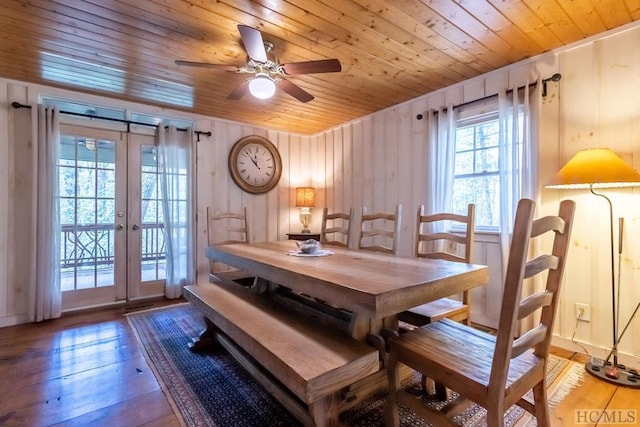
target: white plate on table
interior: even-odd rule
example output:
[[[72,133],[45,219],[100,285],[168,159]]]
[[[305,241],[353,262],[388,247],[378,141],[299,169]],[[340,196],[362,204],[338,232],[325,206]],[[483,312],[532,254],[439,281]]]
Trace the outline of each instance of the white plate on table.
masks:
[[[298,250],[293,250],[286,253],[291,256],[304,257],[319,257],[332,255],[334,252],[327,250],[319,249],[312,253],[303,253],[302,251]]]

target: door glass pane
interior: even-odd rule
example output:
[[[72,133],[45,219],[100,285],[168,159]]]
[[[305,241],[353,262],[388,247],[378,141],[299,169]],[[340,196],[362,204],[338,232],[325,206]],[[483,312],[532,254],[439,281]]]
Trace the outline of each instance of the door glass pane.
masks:
[[[141,246],[141,282],[161,280],[166,279],[165,270],[166,262],[165,251],[164,226],[158,166],[155,146],[142,145],[140,154],[142,159],[141,172],[141,221],[142,225]]]
[[[61,232],[61,285],[62,291],[110,286],[114,285],[114,243],[115,141],[93,139],[68,135],[61,135],[59,166]]]

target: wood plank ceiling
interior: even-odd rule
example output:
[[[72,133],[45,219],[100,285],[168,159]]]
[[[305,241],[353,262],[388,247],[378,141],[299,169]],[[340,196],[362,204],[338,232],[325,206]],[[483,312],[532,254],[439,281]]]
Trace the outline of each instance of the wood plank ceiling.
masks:
[[[169,108],[309,135],[515,62],[625,24],[640,18],[640,0],[255,0],[1,0],[0,5],[0,76]],[[204,68],[179,66],[173,60],[183,60],[245,66],[247,58],[237,27],[238,23],[260,29],[264,39],[274,43],[273,54],[283,63],[338,58],[343,72],[289,76],[285,77],[316,97],[304,104],[280,90],[269,100],[258,100],[249,95],[233,102],[225,97],[251,75]]]

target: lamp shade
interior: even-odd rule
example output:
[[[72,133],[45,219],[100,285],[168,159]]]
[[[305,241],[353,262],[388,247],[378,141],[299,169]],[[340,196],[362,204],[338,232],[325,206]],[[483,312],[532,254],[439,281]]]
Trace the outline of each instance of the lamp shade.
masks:
[[[296,207],[315,207],[315,188],[311,187],[297,187],[296,190]]]
[[[275,92],[276,88],[275,82],[266,74],[257,74],[249,83],[249,92],[255,97],[259,99],[267,99],[273,96]]]
[[[563,189],[598,188],[627,187],[640,186],[640,175],[619,156],[611,150],[606,148],[593,148],[579,151],[563,166],[545,187]]]

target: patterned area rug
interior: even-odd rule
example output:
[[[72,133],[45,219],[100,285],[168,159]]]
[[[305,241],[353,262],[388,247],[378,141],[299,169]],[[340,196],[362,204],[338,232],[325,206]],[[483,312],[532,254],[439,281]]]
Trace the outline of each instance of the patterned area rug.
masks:
[[[193,338],[197,338],[203,327],[202,315],[188,303],[164,308],[128,314],[128,318],[149,363],[181,422],[186,426],[252,426],[293,426],[301,424],[258,383],[223,349],[209,354],[194,354],[187,347]],[[570,390],[580,382],[583,366],[552,356],[548,369],[549,398],[551,408],[555,407]],[[370,427],[383,426],[382,413],[385,397],[384,392],[370,398],[358,406],[341,414],[341,422],[347,426]],[[464,426],[473,427],[486,425],[484,409],[473,404],[468,410],[458,416],[459,423]],[[514,406],[507,413],[505,426],[517,426],[529,424],[532,419],[523,409]],[[401,426],[428,426],[425,422],[408,410],[401,410]],[[408,381],[405,388],[420,395],[418,376],[412,381]],[[427,402],[437,407],[442,402]]]

